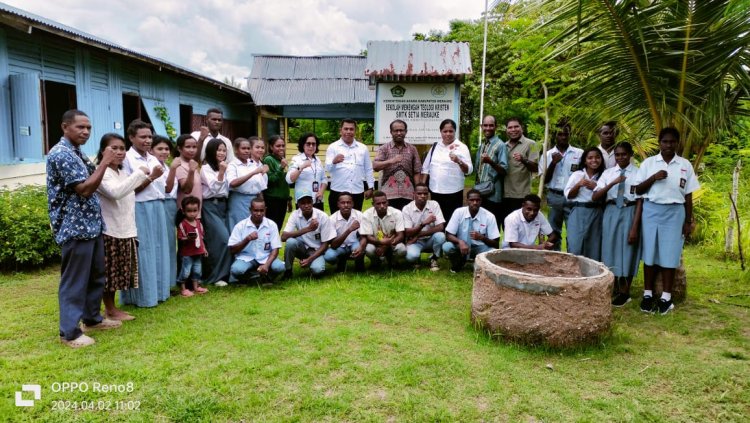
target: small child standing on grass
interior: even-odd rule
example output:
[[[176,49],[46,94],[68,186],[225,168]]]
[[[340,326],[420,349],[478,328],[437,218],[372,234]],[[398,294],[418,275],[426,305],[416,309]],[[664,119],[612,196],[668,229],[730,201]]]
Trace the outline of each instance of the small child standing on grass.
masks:
[[[198,218],[200,207],[200,200],[193,196],[186,196],[181,203],[183,217],[178,226],[179,254],[181,258],[181,269],[179,278],[181,293],[182,297],[190,297],[194,295],[190,290],[186,288],[186,280],[192,280],[195,292],[201,294],[205,293],[209,290],[200,286],[200,280],[202,276],[202,257],[208,255],[204,242],[204,231],[200,219]]]

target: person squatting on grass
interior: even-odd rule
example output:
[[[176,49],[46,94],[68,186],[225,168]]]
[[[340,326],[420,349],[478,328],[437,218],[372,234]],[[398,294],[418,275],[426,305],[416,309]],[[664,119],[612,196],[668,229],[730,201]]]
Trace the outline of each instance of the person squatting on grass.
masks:
[[[209,291],[199,285],[202,277],[202,259],[208,255],[204,240],[204,229],[199,217],[198,218],[200,202],[196,197],[189,196],[182,199],[182,218],[178,225],[178,231],[179,253],[181,264],[180,274],[178,279],[180,283],[180,292],[183,297],[190,297],[195,294],[185,287],[188,281],[192,282],[194,293],[203,294]]]
[[[404,243],[404,223],[402,211],[388,205],[388,199],[385,193],[381,191],[374,191],[373,196],[373,206],[362,214],[363,221],[359,233],[366,238],[367,244],[365,251],[366,256],[370,258],[372,268],[379,268],[385,260],[392,269],[395,264],[395,259],[406,256],[406,247]]]
[[[641,165],[636,177],[636,194],[642,195],[645,200],[642,214],[642,257],[644,264],[644,292],[640,307],[642,312],[653,313],[656,309],[662,315],[670,312],[674,307],[671,296],[676,270],[680,263],[680,259],[685,239],[689,237],[692,230],[692,195],[700,186],[690,162],[676,154],[676,148],[679,142],[680,134],[675,128],[668,127],[661,130],[658,137],[660,154],[647,158]],[[657,305],[653,298],[653,287],[658,270],[662,273],[663,291]]]
[[[95,166],[80,149],[88,141],[92,126],[88,116],[80,110],[67,110],[62,117],[63,138],[50,150],[46,163],[48,208],[51,226],[56,243],[61,246],[62,254],[60,283],[58,292],[59,306],[59,334],[61,342],[73,348],[79,348],[94,344],[95,340],[82,332],[97,329],[112,329],[120,326],[121,322],[103,318],[100,310],[105,280],[104,247],[102,232],[104,228],[99,199],[95,192],[100,185],[108,167],[117,155],[113,149],[106,147],[99,165]],[[83,321],[83,331],[78,325]]]
[[[336,231],[325,212],[313,207],[313,193],[307,189],[298,194],[297,209],[290,215],[285,228],[281,236],[281,240],[286,243],[284,258],[285,266],[284,279],[292,276],[294,259],[299,258],[301,268],[309,268],[313,276],[321,276],[325,273],[326,263],[323,255],[328,248],[330,241],[336,237]]]
[[[240,282],[248,282],[252,279],[258,277],[264,278],[271,283],[276,277],[285,271],[284,263],[277,258],[281,244],[278,228],[274,222],[266,217],[266,205],[263,197],[256,197],[251,200],[250,207],[250,216],[235,225],[228,240],[228,245],[231,252],[235,257],[230,269],[231,277]]]
[[[336,268],[337,272],[343,272],[346,267],[347,259],[355,259],[355,271],[364,271],[364,254],[367,243],[366,239],[359,232],[363,219],[362,212],[353,209],[353,196],[347,192],[341,192],[338,198],[338,211],[332,214],[329,219],[336,231],[336,237],[331,242],[329,247],[324,254],[324,258],[327,264],[336,264]]]
[[[504,236],[502,248],[519,248],[545,250],[553,250],[559,236],[541,212],[540,214],[541,200],[536,194],[529,194],[523,198],[522,208],[513,212],[506,217],[504,223]],[[547,241],[540,239],[541,236],[548,236]]]
[[[457,209],[451,218],[446,228],[446,235],[447,241],[443,245],[443,251],[451,263],[450,272],[455,273],[460,271],[468,260],[473,258],[478,254],[499,248],[499,240],[500,234],[495,216],[481,206],[482,200],[481,195],[477,189],[470,189],[466,196],[468,205]]]
[[[103,299],[107,319],[124,321],[135,319],[132,315],[118,309],[115,304],[115,295],[118,290],[123,291],[138,287],[138,255],[137,230],[135,220],[135,189],[143,184],[147,178],[156,179],[160,177],[163,170],[161,167],[155,167],[152,172],[146,165],[141,167],[128,176],[122,170],[122,163],[125,159],[126,145],[123,137],[115,133],[107,133],[101,139],[97,162],[101,163],[108,148],[115,152],[115,156],[107,168],[97,191],[100,197],[102,215],[105,225],[103,235],[105,254],[105,286]]]
[[[444,231],[445,221],[439,204],[433,200],[429,200],[429,190],[426,184],[420,182],[415,185],[414,200],[406,205],[402,211],[404,220],[406,245],[406,261],[413,264],[415,268],[419,266],[419,262],[422,252],[431,252],[430,261],[430,271],[440,271],[438,259],[442,254],[442,247],[446,240]]]

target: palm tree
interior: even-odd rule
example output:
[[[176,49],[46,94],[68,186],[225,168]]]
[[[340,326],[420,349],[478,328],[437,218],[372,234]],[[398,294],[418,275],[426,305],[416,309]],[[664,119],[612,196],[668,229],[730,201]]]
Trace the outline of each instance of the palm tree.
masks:
[[[547,57],[556,59],[565,58],[566,66],[571,66],[586,77],[579,96],[582,105],[598,104],[600,116],[588,116],[590,122],[618,119],[643,137],[653,139],[663,126],[674,126],[681,131],[683,142],[679,154],[692,159],[694,166],[699,163],[707,147],[732,126],[734,117],[747,114],[746,100],[750,98],[749,54],[750,36],[750,7],[740,0],[546,0],[547,5],[557,5],[553,19],[543,24],[547,26],[568,22],[574,22],[550,42],[555,51]],[[649,153],[641,148],[641,155]]]

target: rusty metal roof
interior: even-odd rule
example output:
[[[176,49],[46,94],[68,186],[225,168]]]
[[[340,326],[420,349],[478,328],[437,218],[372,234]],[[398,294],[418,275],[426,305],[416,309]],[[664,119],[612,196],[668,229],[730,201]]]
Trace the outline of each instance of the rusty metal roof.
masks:
[[[367,61],[365,74],[369,76],[385,77],[394,76],[423,77],[444,77],[448,76],[459,77],[468,74],[472,74],[472,69],[469,44],[464,42],[397,41],[370,41],[367,45]]]
[[[364,72],[366,58],[362,56],[341,55],[337,56],[315,56],[303,57],[299,56],[255,55],[248,88],[256,104],[269,106],[374,103],[376,93],[368,88],[368,78]]]
[[[228,90],[248,96],[246,91],[195,72],[183,67],[146,54],[141,53],[125,48],[114,43],[71,27],[12,6],[0,2],[0,21],[30,33],[33,28],[57,35],[71,40],[130,58],[149,63],[160,68],[168,69],[176,73],[207,82],[219,88]],[[19,28],[22,24],[24,28]]]

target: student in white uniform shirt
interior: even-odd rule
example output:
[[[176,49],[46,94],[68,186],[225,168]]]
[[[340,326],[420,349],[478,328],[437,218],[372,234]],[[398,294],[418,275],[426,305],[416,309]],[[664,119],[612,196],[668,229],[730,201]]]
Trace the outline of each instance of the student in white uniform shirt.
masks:
[[[660,154],[648,158],[642,163],[636,178],[636,193],[644,197],[642,220],[642,257],[644,264],[644,296],[640,306],[641,311],[652,313],[656,310],[661,314],[666,314],[674,308],[671,297],[676,269],[679,265],[685,238],[689,237],[692,230],[692,195],[700,186],[690,162],[676,154],[680,133],[674,128],[668,127],[662,129],[659,134]],[[658,270],[662,272],[663,290],[662,295],[657,304],[653,298],[653,287]]]
[[[231,161],[234,157],[233,148],[231,140],[220,133],[223,127],[223,112],[217,108],[209,108],[206,113],[206,126],[201,126],[198,131],[195,131],[190,134],[198,143],[198,148],[199,156],[195,159],[200,162],[205,159],[206,149],[208,142],[213,139],[218,139],[223,142],[227,151],[227,162]]]
[[[227,151],[224,144],[219,140],[214,139],[209,142],[206,148],[206,156],[201,167],[202,208],[201,217],[205,230],[205,242],[208,253],[203,272],[204,282],[221,286],[226,286],[231,264],[231,255],[227,247],[227,243],[229,236],[229,229],[227,219],[227,201],[229,184],[226,176],[227,162]]]
[[[356,121],[349,119],[344,119],[341,124],[340,131],[341,138],[330,145],[326,151],[325,168],[329,173],[330,177],[329,196],[328,202],[330,211],[337,209],[337,199],[340,192],[350,192],[354,199],[354,208],[361,211],[364,198],[370,198],[374,185],[374,178],[372,164],[369,151],[365,145],[355,139]]]
[[[598,134],[600,141],[600,145],[597,147],[602,154],[604,164],[606,168],[615,167],[616,165],[614,150],[616,144],[617,128],[615,121],[610,121],[603,124],[599,129]]]
[[[170,261],[176,259],[169,256],[169,237],[164,221],[165,212],[163,207],[164,191],[152,179],[148,179],[136,189],[136,224],[138,236],[139,280],[139,287],[122,292],[120,301],[124,304],[133,304],[139,307],[153,307],[169,298],[171,285],[175,278],[171,273]],[[132,145],[126,154],[126,159],[122,164],[125,175],[129,175],[143,167],[154,170],[157,166],[161,171],[161,165],[157,159],[149,153],[153,137],[151,125],[140,120],[134,120],[128,127],[127,132],[128,138]]]
[[[234,146],[236,158],[228,162],[226,176],[229,183],[228,214],[228,226],[230,230],[240,221],[249,217],[250,204],[252,199],[259,195],[268,187],[268,166],[262,162],[265,151],[265,144],[259,137],[250,137],[251,139],[239,138],[235,140]]]
[[[347,259],[355,259],[355,271],[364,271],[364,255],[367,242],[366,238],[359,233],[359,229],[363,221],[363,216],[361,212],[353,209],[353,198],[351,194],[347,192],[339,193],[338,202],[338,211],[332,214],[329,219],[336,230],[336,237],[331,242],[324,255],[325,262],[332,265],[336,264],[338,272],[343,272],[346,267]]]
[[[642,208],[642,201],[636,193],[635,179],[639,168],[630,163],[633,153],[632,146],[626,142],[621,142],[616,146],[614,151],[617,162],[617,166],[605,170],[599,180],[592,199],[596,202],[606,197],[606,206],[603,217],[602,226],[602,262],[609,267],[615,277],[615,287],[612,305],[620,308],[630,301],[630,287],[633,279],[637,273],[640,261],[640,250],[639,245]]]
[[[336,231],[325,212],[313,208],[313,194],[309,191],[304,191],[300,196],[297,202],[298,209],[291,213],[281,237],[282,241],[286,243],[284,259],[286,269],[284,275],[285,279],[292,276],[294,259],[299,259],[301,268],[309,268],[313,276],[322,276],[325,272],[326,265],[324,254],[330,243],[336,236]]]
[[[559,235],[555,232],[542,213],[540,214],[541,200],[537,195],[529,194],[524,199],[521,209],[516,210],[506,217],[504,224],[504,236],[502,248],[516,248],[546,250],[552,250]],[[540,240],[540,234],[548,237],[545,242]]]
[[[274,222],[265,217],[266,207],[263,197],[255,197],[251,201],[250,217],[241,221],[234,227],[229,239],[228,244],[231,253],[236,255],[230,271],[233,278],[245,283],[256,276],[268,278],[267,280],[272,281],[285,271],[284,263],[277,258],[281,244],[278,228]]]
[[[443,251],[451,263],[451,272],[455,273],[461,270],[468,259],[472,259],[478,254],[498,248],[500,235],[495,216],[481,206],[481,194],[476,189],[472,189],[467,192],[467,201],[469,205],[456,210],[448,223],[446,230],[447,241],[443,245]]]
[[[426,184],[420,183],[415,185],[414,200],[402,208],[404,220],[406,244],[406,261],[418,267],[420,258],[422,252],[431,252],[430,263],[430,271],[440,271],[438,260],[442,253],[442,247],[446,240],[444,231],[445,221],[439,204],[433,200],[429,200],[429,190]]]
[[[569,253],[584,256],[599,261],[601,257],[602,203],[592,199],[593,193],[599,179],[605,168],[601,152],[597,147],[590,147],[583,151],[579,165],[579,170],[571,175],[566,186],[564,193],[572,209],[567,225],[567,249]]]
[[[367,239],[366,254],[370,259],[372,268],[378,268],[385,259],[392,268],[397,257],[404,257],[406,253],[406,248],[404,244],[404,224],[402,212],[388,205],[387,195],[381,191],[376,191],[373,195],[373,207],[363,212],[363,221],[359,233]]]
[[[564,195],[564,190],[571,175],[577,171],[583,150],[569,145],[571,127],[566,121],[562,121],[557,124],[555,136],[556,144],[551,150],[547,151],[545,158],[540,164],[539,169],[540,174],[545,168],[544,183],[547,188],[547,202],[549,209],[549,216],[548,220],[553,229],[558,235],[553,249],[557,251],[561,250],[561,237],[563,225],[567,222],[571,209]]]
[[[318,159],[317,154],[319,150],[319,139],[314,133],[305,133],[298,139],[298,147],[299,153],[292,158],[289,168],[286,174],[286,182],[294,186],[295,190],[295,203],[300,197],[301,193],[306,192],[312,192],[314,199],[314,207],[324,212],[324,194],[328,184],[325,175],[325,165]]]

